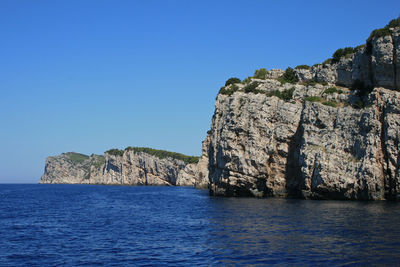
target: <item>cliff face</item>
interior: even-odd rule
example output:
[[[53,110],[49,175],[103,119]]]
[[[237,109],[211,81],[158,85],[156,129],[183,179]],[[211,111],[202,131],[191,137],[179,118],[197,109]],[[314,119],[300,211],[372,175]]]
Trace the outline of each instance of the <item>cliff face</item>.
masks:
[[[392,35],[371,39],[368,44],[353,55],[333,64],[316,66],[308,70],[295,70],[297,77],[304,81],[310,79],[330,83],[326,86],[320,85],[282,84],[274,79],[257,80],[259,84],[256,91],[245,93],[244,84],[235,84],[239,88],[232,94],[218,94],[208,140],[207,156],[209,161],[210,194],[232,196],[253,196],[262,197],[273,196],[324,199],[368,199],[375,200],[400,198],[400,179],[399,175],[400,153],[400,97],[399,86],[400,76],[397,70],[400,63],[400,29],[393,29]],[[358,80],[375,88],[366,96],[346,88]],[[277,97],[291,89],[293,93],[291,99],[285,101]],[[335,85],[337,90],[328,90]]]
[[[209,143],[208,136],[204,142],[203,141],[202,148],[202,155],[197,164],[189,164],[182,170],[178,174],[176,185],[181,186],[189,185],[198,188],[207,189],[209,184],[208,173],[208,165],[209,161],[208,156],[208,151],[207,151]]]
[[[76,159],[76,153],[64,153],[59,156],[49,157],[46,160],[45,172],[40,181],[41,183],[90,184],[127,185],[170,185],[193,186],[204,182],[195,175],[200,172],[196,164],[185,164],[184,161],[171,158],[165,158],[161,159],[155,156],[142,152],[124,151],[123,155],[111,155],[106,153],[105,156],[93,155],[89,157],[81,155],[81,158]],[[180,178],[180,173],[189,168],[194,171],[193,175],[184,179]]]
[[[400,90],[400,28],[392,28],[391,34],[381,37],[374,37],[367,41],[366,45],[358,49],[356,53],[342,58],[336,63],[324,64],[317,65],[308,70],[301,69],[295,70],[299,79],[301,80],[314,79],[320,82],[328,82],[349,87],[357,80],[362,82],[366,85],[376,87],[382,87],[395,90]]]

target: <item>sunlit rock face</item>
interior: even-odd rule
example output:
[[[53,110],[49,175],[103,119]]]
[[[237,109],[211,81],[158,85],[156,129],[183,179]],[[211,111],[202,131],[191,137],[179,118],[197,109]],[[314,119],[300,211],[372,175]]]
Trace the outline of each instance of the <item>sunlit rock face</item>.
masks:
[[[201,164],[186,164],[183,161],[171,158],[165,158],[161,159],[155,156],[142,152],[124,151],[123,155],[112,155],[105,153],[105,156],[93,155],[90,157],[75,153],[64,153],[59,156],[49,157],[46,160],[45,172],[39,183],[83,184],[127,185],[171,185],[190,186],[203,185],[207,172],[201,178],[198,176],[201,172]],[[78,159],[76,155],[82,155]]]
[[[295,73],[300,82],[296,84],[282,84],[275,79],[256,80],[259,84],[255,92],[246,92],[244,84],[237,84],[238,88],[233,94],[219,94],[216,101],[215,110],[208,137],[208,149],[210,191],[211,195],[268,197],[272,196],[320,199],[355,199],[370,200],[399,199],[400,129],[400,94],[399,90],[400,40],[400,28],[392,29],[392,35],[372,39],[355,53],[331,64],[317,65],[307,69],[294,69]],[[356,81],[372,89],[365,95],[350,88]],[[276,92],[282,93],[291,89],[293,93],[291,99],[283,99]],[[306,84],[306,80],[313,80],[322,84]],[[333,87],[337,88],[336,92],[328,92]]]
[[[368,41],[365,46],[361,46],[355,53],[342,58],[337,62],[322,64],[318,64],[308,69],[295,69],[296,75],[300,81],[312,79],[321,82],[326,82],[349,87],[353,85],[355,81],[359,81],[369,86],[385,88],[400,91],[400,28],[393,28],[391,34],[381,37],[375,37]]]

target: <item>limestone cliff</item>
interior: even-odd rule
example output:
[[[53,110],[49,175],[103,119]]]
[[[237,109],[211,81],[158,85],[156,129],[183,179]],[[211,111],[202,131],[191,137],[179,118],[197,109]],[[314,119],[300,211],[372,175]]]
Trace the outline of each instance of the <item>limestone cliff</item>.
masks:
[[[46,160],[45,170],[44,175],[40,178],[40,183],[77,184],[96,184],[119,185],[171,185],[190,186],[203,185],[205,177],[198,177],[197,174],[201,172],[196,163],[188,164],[181,160],[170,157],[162,158],[147,153],[125,150],[118,154],[106,152],[104,156],[94,155],[88,156],[72,152],[64,153],[59,156],[49,157]],[[188,169],[194,172],[192,175],[183,179],[181,173]]]
[[[294,72],[300,82],[295,84],[285,83],[267,75],[265,79],[253,79],[223,87],[216,99],[215,110],[207,140],[207,156],[209,164],[210,193],[214,195],[231,196],[248,196],[265,197],[272,196],[323,199],[356,199],[375,200],[400,198],[400,91],[400,74],[398,70],[400,63],[400,28],[393,28],[388,35],[369,38],[366,46],[360,48],[355,53],[342,58],[336,62],[315,66],[310,69],[295,69]]]
[[[319,82],[327,82],[349,87],[356,81],[362,81],[366,86],[381,87],[389,89],[400,90],[400,37],[400,28],[390,28],[390,34],[382,36],[377,36],[371,35],[366,44],[357,47],[355,52],[342,57],[336,61],[327,61],[330,63],[321,64],[317,64],[308,69],[295,69],[298,78],[303,81],[309,79],[313,79]]]

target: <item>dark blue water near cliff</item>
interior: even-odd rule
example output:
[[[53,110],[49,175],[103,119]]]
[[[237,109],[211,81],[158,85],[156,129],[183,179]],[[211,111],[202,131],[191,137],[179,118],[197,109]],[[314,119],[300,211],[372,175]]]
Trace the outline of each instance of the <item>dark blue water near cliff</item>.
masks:
[[[373,202],[305,201],[301,200],[233,198],[210,198],[207,191],[178,187],[141,187],[62,185],[0,185],[0,266],[26,266],[83,265],[87,266],[168,265],[177,266],[186,265],[308,265],[400,265],[400,207],[399,203]]]

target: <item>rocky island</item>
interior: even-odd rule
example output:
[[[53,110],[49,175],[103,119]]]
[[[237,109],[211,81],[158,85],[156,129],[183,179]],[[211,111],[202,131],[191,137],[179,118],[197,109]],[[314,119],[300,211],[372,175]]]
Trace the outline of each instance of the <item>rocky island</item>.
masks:
[[[184,185],[204,187],[209,186],[210,194],[221,196],[288,197],[312,199],[398,200],[400,196],[400,72],[400,18],[391,21],[384,28],[373,31],[364,45],[353,48],[338,49],[329,60],[313,66],[302,65],[284,70],[257,70],[254,75],[243,80],[232,78],[228,80],[217,96],[211,127],[204,142],[202,155],[197,163],[189,162],[169,156],[159,157],[146,151],[127,148],[123,151],[107,151],[104,156],[86,156],[68,153],[47,159],[45,172],[40,183],[78,183],[101,184],[156,185]]]
[[[139,147],[128,147],[124,150],[112,149],[105,152],[104,155],[97,155],[93,154],[90,156],[73,152],[64,153],[58,156],[49,157],[46,159],[45,172],[39,183],[74,184],[91,184],[114,185],[163,185],[194,186],[198,188],[208,188],[207,173],[202,173],[202,169],[207,170],[207,163],[200,161],[198,157],[186,156],[178,153]]]

